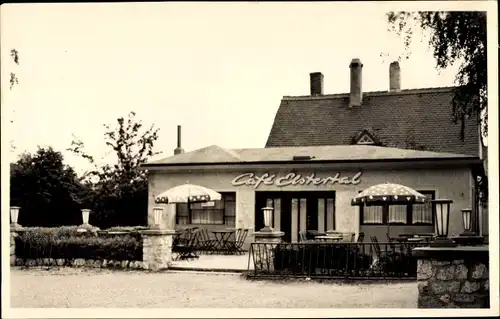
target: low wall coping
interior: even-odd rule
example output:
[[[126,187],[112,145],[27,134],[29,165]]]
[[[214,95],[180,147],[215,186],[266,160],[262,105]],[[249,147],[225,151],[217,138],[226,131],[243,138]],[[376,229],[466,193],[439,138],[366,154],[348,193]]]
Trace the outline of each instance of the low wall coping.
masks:
[[[262,238],[275,238],[282,237],[284,234],[284,232],[280,231],[259,231],[257,232],[253,232],[254,236]]]
[[[145,230],[141,230],[140,233],[144,235],[151,236],[171,235],[175,235],[176,234],[175,230],[165,229],[149,229]]]
[[[488,258],[489,254],[489,245],[481,245],[479,246],[467,246],[445,247],[418,247],[413,249],[412,252],[413,256],[424,259],[440,259],[444,260],[465,259],[469,259],[473,260],[476,258]]]

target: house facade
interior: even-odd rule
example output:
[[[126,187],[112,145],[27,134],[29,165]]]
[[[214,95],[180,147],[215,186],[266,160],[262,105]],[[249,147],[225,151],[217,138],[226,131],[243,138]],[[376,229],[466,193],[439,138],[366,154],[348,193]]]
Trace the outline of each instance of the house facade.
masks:
[[[310,73],[311,94],[307,96],[283,97],[265,147],[257,149],[226,149],[215,145],[190,152],[183,152],[180,143],[180,128],[178,134],[178,146],[173,156],[143,165],[149,172],[149,222],[153,223],[154,196],[170,188],[187,182],[207,187],[222,193],[222,200],[211,203],[195,203],[188,209],[186,205],[164,205],[167,212],[161,222],[165,228],[205,227],[209,229],[226,228],[250,228],[249,243],[253,240],[252,232],[263,228],[262,207],[274,206],[273,227],[285,233],[284,241],[297,242],[299,231],[305,230],[362,232],[385,241],[387,235],[393,237],[401,233],[434,233],[434,212],[431,204],[395,206],[388,208],[351,206],[351,199],[364,189],[376,184],[388,182],[406,185],[426,195],[429,199],[440,198],[452,199],[450,223],[450,234],[460,234],[463,229],[460,209],[473,208],[473,223],[475,230],[483,235],[487,229],[487,220],[477,207],[476,177],[482,168],[478,123],[473,119],[464,119],[464,140],[460,136],[460,123],[453,123],[451,105],[455,88],[438,88],[411,90],[402,90],[399,65],[392,62],[389,72],[390,90],[383,92],[363,92],[361,79],[362,63],[354,58],[350,65],[351,91],[346,94],[324,95],[323,90],[323,74]]]
[[[401,233],[415,232],[424,233],[433,232],[435,227],[431,205],[393,206],[388,212],[376,207],[365,207],[351,206],[351,199],[364,189],[375,184],[388,182],[406,185],[420,191],[430,198],[453,198],[450,232],[458,235],[462,230],[460,209],[473,205],[473,167],[479,163],[478,159],[469,155],[417,151],[365,145],[340,146],[298,147],[226,150],[215,145],[191,152],[180,154],[145,165],[149,172],[149,223],[153,222],[153,207],[160,205],[155,203],[155,196],[170,188],[187,182],[207,187],[221,193],[223,200],[212,203],[194,203],[188,211],[186,204],[162,205],[167,212],[161,222],[164,228],[203,227],[214,230],[222,228],[249,228],[251,233],[263,227],[262,207],[274,206],[273,227],[285,233],[284,241],[297,242],[299,231],[305,230],[362,232],[385,240],[387,234],[394,236]],[[251,242],[254,237],[250,235],[246,241]]]

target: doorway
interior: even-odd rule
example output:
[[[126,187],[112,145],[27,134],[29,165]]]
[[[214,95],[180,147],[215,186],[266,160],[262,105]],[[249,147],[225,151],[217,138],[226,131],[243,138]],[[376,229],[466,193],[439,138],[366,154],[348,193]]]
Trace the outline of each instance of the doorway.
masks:
[[[322,232],[335,228],[335,191],[327,191],[285,192],[272,192],[262,191],[256,193],[255,220],[255,229],[260,230],[264,225],[263,215],[261,209],[267,205],[274,208],[271,226],[276,230],[284,231],[283,241],[288,242],[297,242],[299,237],[299,232],[307,230],[316,230]]]

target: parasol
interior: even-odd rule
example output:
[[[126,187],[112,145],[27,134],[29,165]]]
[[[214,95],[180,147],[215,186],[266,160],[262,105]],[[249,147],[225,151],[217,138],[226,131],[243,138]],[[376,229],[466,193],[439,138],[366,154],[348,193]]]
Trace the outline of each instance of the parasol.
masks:
[[[427,199],[424,195],[407,186],[386,182],[388,183],[374,185],[364,190],[352,199],[351,205],[356,206],[360,206],[364,205],[369,206],[385,206],[394,205],[417,204],[424,204]],[[389,222],[387,231],[389,232]]]
[[[221,200],[221,194],[205,187],[197,185],[189,184],[184,184],[169,189],[161,193],[155,197],[155,203],[159,204],[162,203],[166,204],[183,203],[206,202],[208,201]]]

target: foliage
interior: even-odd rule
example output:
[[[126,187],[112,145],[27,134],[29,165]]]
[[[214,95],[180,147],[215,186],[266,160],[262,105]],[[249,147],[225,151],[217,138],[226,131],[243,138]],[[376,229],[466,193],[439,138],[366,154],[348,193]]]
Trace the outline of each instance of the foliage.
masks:
[[[93,165],[93,169],[85,174],[83,182],[90,190],[85,199],[95,213],[93,223],[100,227],[108,227],[114,225],[147,225],[147,209],[148,191],[147,172],[138,168],[141,164],[145,163],[148,157],[157,154],[153,152],[153,146],[158,137],[158,131],[153,125],[143,131],[143,124],[135,119],[135,112],[130,112],[126,121],[123,117],[117,118],[117,126],[113,128],[108,125],[104,125],[107,131],[104,135],[106,144],[116,156],[116,165],[106,165],[99,167],[95,162],[94,157],[85,152],[83,142],[79,140],[74,140],[69,150],[87,160]]]
[[[13,72],[10,72],[10,81],[9,79],[10,84],[10,88],[11,90],[14,86],[15,85],[19,83],[17,75]],[[10,51],[10,55],[12,59],[16,65],[19,65],[19,55],[17,50],[15,49],[11,49]]]
[[[433,50],[433,54],[436,60],[437,68],[442,69],[459,62],[459,69],[455,79],[458,85],[453,101],[453,118],[455,122],[461,121],[461,137],[464,138],[465,119],[472,116],[482,122],[483,134],[487,137],[487,57],[486,50],[487,46],[486,39],[486,12],[461,12],[457,11],[451,12],[391,12],[386,15],[392,31],[403,37],[407,50],[412,42],[414,28],[418,27],[430,33],[429,45]]]
[[[22,155],[18,161],[10,164],[10,198],[12,206],[20,206],[19,223],[25,226],[53,226],[82,224],[80,209],[82,209],[79,194],[84,192],[83,187],[79,182],[76,174],[72,168],[63,164],[63,158],[62,154],[50,148],[39,148],[35,154],[26,153]]]
[[[31,228],[19,233],[19,235],[16,239],[16,256],[20,258],[27,258],[31,259],[44,258],[55,258],[73,259],[77,258],[101,260],[103,259],[112,260],[142,260],[142,242],[140,238],[133,236],[98,237],[92,233],[86,233],[75,235],[76,227],[73,229],[69,228],[63,229],[53,228],[49,229],[45,228]]]

